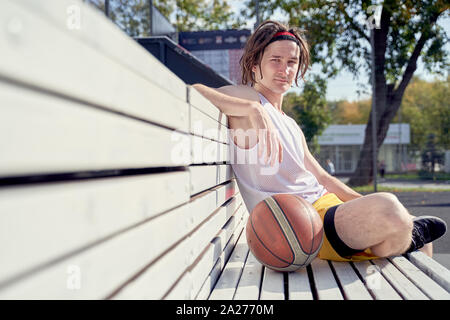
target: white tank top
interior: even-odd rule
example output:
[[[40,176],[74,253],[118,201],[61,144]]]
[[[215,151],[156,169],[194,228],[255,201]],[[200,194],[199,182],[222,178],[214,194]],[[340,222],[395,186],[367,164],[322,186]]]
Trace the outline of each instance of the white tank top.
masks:
[[[258,93],[260,97],[261,104],[267,111],[278,131],[281,142],[283,146],[283,159],[282,164],[277,160],[272,168],[270,164],[265,164],[264,159],[267,149],[266,147],[262,155],[258,160],[257,154],[259,142],[251,148],[247,149],[240,148],[234,142],[229,128],[230,155],[231,163],[237,182],[245,204],[249,212],[261,201],[274,194],[283,193],[296,194],[311,203],[313,203],[328,191],[317,180],[315,176],[305,168],[304,159],[304,151],[302,143],[303,132],[293,118],[279,112],[262,94]]]

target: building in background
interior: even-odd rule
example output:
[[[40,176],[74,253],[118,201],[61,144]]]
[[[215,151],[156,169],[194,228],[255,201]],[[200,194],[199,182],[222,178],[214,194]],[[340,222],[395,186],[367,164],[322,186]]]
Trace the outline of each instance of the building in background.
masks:
[[[247,40],[251,33],[250,30],[245,29],[241,30],[221,30],[209,31],[187,32],[180,32],[178,36],[178,41],[179,45],[186,49],[196,57],[215,71],[224,77],[230,80],[235,84],[241,84],[241,75],[239,61],[243,53],[243,49]]]
[[[450,150],[446,150],[445,153],[444,160],[445,158],[444,163],[444,170],[446,173],[450,173]]]
[[[317,140],[320,146],[319,162],[324,166],[327,159],[331,159],[335,166],[336,174],[350,174],[355,170],[359,158],[359,154],[364,140],[366,125],[330,125]],[[410,142],[410,124],[402,123],[400,124],[390,124],[387,134],[382,146],[378,151],[378,160],[385,163],[387,172],[395,172],[420,169],[420,158],[417,160],[408,155],[407,147]],[[373,165],[369,163],[366,165]]]

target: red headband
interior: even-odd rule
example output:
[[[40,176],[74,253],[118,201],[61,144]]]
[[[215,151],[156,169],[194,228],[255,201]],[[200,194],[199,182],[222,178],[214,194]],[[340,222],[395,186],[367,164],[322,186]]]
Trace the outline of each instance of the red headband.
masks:
[[[275,41],[280,40],[290,40],[296,42],[297,45],[300,45],[298,40],[295,36],[295,35],[290,32],[286,31],[279,31],[281,32],[277,32],[272,38],[267,45]]]
[[[295,38],[295,35],[289,32],[285,31],[279,31],[281,32],[277,32],[274,36],[275,37],[282,35],[286,35],[291,36]]]

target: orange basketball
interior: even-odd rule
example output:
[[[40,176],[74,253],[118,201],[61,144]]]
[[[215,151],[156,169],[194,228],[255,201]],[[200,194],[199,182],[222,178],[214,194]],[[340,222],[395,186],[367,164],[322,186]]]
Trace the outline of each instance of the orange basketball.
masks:
[[[323,239],[323,224],[319,215],[312,205],[301,197],[290,194],[277,194],[267,198],[256,205],[251,213],[246,226],[246,236],[249,247],[254,256],[264,265],[269,268],[279,271],[294,271],[309,264],[317,255],[322,245]]]

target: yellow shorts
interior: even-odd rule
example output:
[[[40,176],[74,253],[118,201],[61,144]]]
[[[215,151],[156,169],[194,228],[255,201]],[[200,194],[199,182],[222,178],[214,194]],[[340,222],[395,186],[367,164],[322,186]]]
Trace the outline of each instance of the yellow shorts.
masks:
[[[369,248],[362,252],[356,254],[349,257],[341,257],[332,247],[324,232],[323,244],[319,252],[318,257],[323,260],[344,261],[357,261],[370,260],[380,258],[372,254]],[[333,193],[327,193],[312,204],[319,214],[323,222],[326,213],[328,209],[339,204],[344,203]]]

